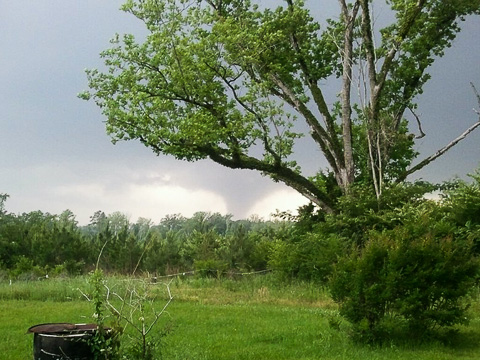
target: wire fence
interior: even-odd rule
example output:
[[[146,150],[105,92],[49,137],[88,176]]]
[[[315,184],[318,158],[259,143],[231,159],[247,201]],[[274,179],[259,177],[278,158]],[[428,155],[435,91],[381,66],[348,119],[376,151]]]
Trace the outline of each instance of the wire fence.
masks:
[[[145,274],[145,276],[140,276],[136,277],[130,276],[125,276],[125,281],[129,281],[133,280],[144,281],[148,279],[149,282],[154,283],[161,282],[162,280],[199,275],[204,277],[207,273],[212,277],[216,277],[225,276],[233,278],[240,278],[246,276],[262,275],[268,273],[272,272],[272,270],[268,269],[246,272],[237,272],[229,270],[221,269],[203,269],[199,270],[195,270],[187,271],[164,275],[157,275]],[[50,277],[48,275],[36,278],[37,281],[54,280],[56,277]],[[7,282],[11,285],[17,281],[10,279]]]
[[[269,269],[247,272],[238,272],[226,271],[222,269],[203,269],[201,270],[194,270],[165,275],[157,276],[150,276],[150,281],[153,283],[167,279],[170,279],[180,277],[192,276],[200,274],[201,275],[209,274],[216,275],[227,275],[230,277],[238,277],[267,274],[273,270]]]

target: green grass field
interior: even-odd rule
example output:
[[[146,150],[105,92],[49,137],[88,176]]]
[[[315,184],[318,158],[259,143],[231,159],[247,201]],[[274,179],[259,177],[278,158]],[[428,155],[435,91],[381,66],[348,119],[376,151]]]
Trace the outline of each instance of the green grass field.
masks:
[[[170,285],[174,299],[156,328],[158,332],[169,331],[160,340],[163,359],[367,359],[436,359],[480,359],[480,301],[477,293],[471,311],[470,325],[457,328],[458,332],[448,337],[447,341],[433,340],[427,343],[419,344],[414,342],[390,343],[379,346],[369,346],[356,344],[348,337],[349,325],[339,318],[336,308],[326,292],[310,284],[282,285],[266,275],[240,281],[201,279],[177,280]],[[88,288],[85,278],[72,279],[52,279],[40,282],[0,284],[0,359],[11,360],[31,359],[33,337],[25,332],[32,325],[48,322],[92,322],[93,307],[77,289]],[[161,283],[154,286],[158,293],[157,305],[160,309],[166,301],[162,295],[165,288]],[[108,281],[122,282],[121,278]]]

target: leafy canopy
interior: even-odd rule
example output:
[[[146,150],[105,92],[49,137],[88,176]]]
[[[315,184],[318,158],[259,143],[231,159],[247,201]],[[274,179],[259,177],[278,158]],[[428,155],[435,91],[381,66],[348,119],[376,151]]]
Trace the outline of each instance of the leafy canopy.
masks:
[[[415,109],[415,100],[429,76],[426,70],[449,46],[460,29],[458,23],[470,14],[480,14],[480,3],[476,0],[392,0],[386,2],[394,15],[394,21],[382,29],[374,29],[372,4],[369,0],[339,1],[339,16],[320,25],[320,14],[312,13],[303,1],[287,0],[280,6],[273,8],[247,0],[127,0],[121,9],[132,14],[144,23],[149,33],[139,42],[133,35],[115,36],[111,48],[101,54],[107,67],[107,71],[87,70],[90,90],[81,94],[86,100],[93,97],[107,119],[107,131],[114,140],[138,140],[158,154],[168,154],[182,160],[192,161],[207,158],[230,168],[256,170],[295,189],[327,212],[335,211],[338,194],[347,193],[356,182],[367,185],[379,200],[384,189],[434,160],[437,155],[408,170],[417,154],[405,111]],[[305,175],[296,160],[295,143],[312,140],[319,150],[309,155],[318,158],[319,172],[313,176]],[[325,95],[329,83],[340,85],[338,101],[328,105]]]

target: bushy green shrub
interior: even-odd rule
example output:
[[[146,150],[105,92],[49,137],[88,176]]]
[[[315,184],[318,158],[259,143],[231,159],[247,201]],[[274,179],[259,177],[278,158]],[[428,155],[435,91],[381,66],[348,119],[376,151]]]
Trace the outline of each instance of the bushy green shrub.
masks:
[[[386,230],[390,230],[402,224],[404,216],[409,214],[402,213],[405,209],[409,211],[413,208],[427,206],[431,201],[425,199],[424,195],[432,191],[436,190],[436,186],[422,181],[418,181],[413,183],[391,184],[383,189],[381,198],[379,199],[372,193],[370,188],[360,184],[351,188],[349,193],[343,196],[338,199],[339,213],[329,214],[325,217],[325,221],[316,225],[315,230],[317,232],[335,234],[345,239],[349,242],[362,247],[367,239],[368,233],[372,230],[381,231]]]
[[[460,235],[469,237],[474,243],[474,250],[477,255],[480,255],[480,169],[470,176],[473,181],[469,182],[458,180],[445,184],[446,189],[443,194],[443,204],[448,220],[459,227],[458,231]]]
[[[36,280],[41,278],[45,278],[47,273],[45,269],[39,266],[34,264],[33,260],[30,259],[24,256],[19,256],[16,260],[14,268],[9,271],[10,277],[19,280]]]
[[[343,242],[336,236],[332,234],[312,233],[308,233],[299,237],[298,241],[277,241],[274,245],[270,254],[269,267],[285,278],[297,278],[303,280],[313,280],[319,282],[324,283],[330,275],[339,255],[343,252],[344,246]]]
[[[214,259],[209,259],[205,260],[195,260],[194,265],[195,273],[200,277],[204,278],[208,277],[212,277],[219,278],[226,275],[228,268],[228,264],[223,261]]]
[[[475,225],[480,225],[480,169],[473,174],[469,175],[473,181],[469,183],[458,179],[445,185],[448,189],[444,191],[444,203],[448,211],[451,218],[458,224],[462,226],[468,223]]]
[[[472,243],[468,238],[456,237],[454,228],[446,222],[436,219],[432,211],[421,214],[412,222],[406,223],[392,230],[377,232],[371,231],[364,248],[358,248],[339,260],[330,282],[330,288],[333,299],[340,304],[340,313],[352,324],[355,336],[364,341],[374,341],[383,339],[401,328],[422,337],[434,330],[465,322],[467,305],[462,301],[474,284],[479,271],[479,262],[472,253]]]
[[[258,271],[260,270],[264,270],[268,268],[268,260],[274,246],[274,240],[268,237],[262,235],[258,233],[253,233],[249,236],[254,245],[251,252],[249,260],[249,265],[250,269]]]

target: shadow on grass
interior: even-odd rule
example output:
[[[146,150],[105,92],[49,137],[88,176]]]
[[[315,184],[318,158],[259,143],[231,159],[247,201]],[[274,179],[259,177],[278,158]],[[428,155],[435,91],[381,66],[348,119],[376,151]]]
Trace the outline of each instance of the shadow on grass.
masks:
[[[458,326],[454,328],[447,328],[435,330],[430,330],[422,332],[413,331],[407,327],[400,326],[395,328],[389,328],[388,331],[379,332],[372,337],[372,334],[367,335],[361,332],[355,331],[350,325],[342,324],[341,329],[340,326],[334,326],[330,323],[330,328],[339,331],[347,332],[351,341],[356,345],[377,348],[390,347],[394,347],[405,350],[416,350],[437,348],[441,348],[447,351],[461,352],[480,353],[480,323],[478,320],[473,324],[466,326]]]

